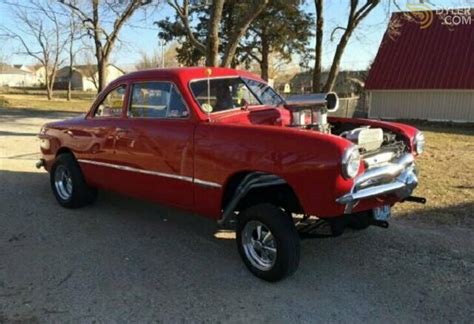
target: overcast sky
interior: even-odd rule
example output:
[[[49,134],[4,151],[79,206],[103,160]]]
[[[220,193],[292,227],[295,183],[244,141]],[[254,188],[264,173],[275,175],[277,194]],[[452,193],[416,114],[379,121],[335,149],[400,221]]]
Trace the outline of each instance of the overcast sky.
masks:
[[[351,39],[342,60],[342,69],[349,70],[365,69],[371,62],[376,54],[387,25],[390,13],[398,10],[393,4],[389,5],[389,0],[382,0],[383,4],[374,10],[361,25]],[[173,15],[172,9],[166,5],[162,5],[160,9],[156,10],[153,14],[147,16],[143,13],[139,13],[129,20],[119,35],[124,44],[114,52],[113,62],[120,66],[130,66],[135,64],[139,58],[140,51],[152,53],[157,49],[159,40],[157,36],[158,30],[153,24],[154,21]],[[336,42],[331,42],[329,38],[329,31],[339,25],[343,25],[347,15],[349,0],[326,0],[325,15],[325,30],[323,66],[327,67],[330,63],[335,50]],[[11,3],[29,6],[29,0],[0,0],[0,24],[14,30],[16,24],[12,14]],[[3,40],[0,49],[0,57],[8,57],[9,61],[16,64],[25,63],[35,63],[31,58],[12,54],[19,49],[18,45],[10,41],[6,42]],[[432,0],[428,3],[434,8],[459,7],[474,7],[474,0]],[[314,12],[314,2],[310,0],[305,4],[304,9],[310,12]],[[407,1],[398,0],[400,7],[405,10]],[[314,46],[314,40],[310,43]],[[418,1],[408,1],[413,3]]]

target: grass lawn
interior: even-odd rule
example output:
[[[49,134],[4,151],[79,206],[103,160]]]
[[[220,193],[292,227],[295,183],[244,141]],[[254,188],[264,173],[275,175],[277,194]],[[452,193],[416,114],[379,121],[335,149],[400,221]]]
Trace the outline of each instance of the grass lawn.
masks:
[[[61,98],[55,98],[52,100],[47,100],[46,96],[23,94],[0,94],[0,107],[7,108],[25,108],[39,110],[53,111],[76,112],[84,113],[88,111],[92,103],[93,99],[72,99],[71,101]]]
[[[424,218],[428,221],[438,224],[454,224],[471,227],[474,223],[474,125],[422,123],[415,126],[424,131],[426,139],[426,150],[417,160],[417,165],[419,172],[419,185],[413,195],[427,197],[427,205],[409,203],[398,204],[395,208],[395,215],[413,218]]]

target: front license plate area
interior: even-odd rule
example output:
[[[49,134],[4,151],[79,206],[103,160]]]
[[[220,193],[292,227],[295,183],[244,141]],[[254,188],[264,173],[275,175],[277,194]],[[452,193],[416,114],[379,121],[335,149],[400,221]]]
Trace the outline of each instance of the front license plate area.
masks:
[[[387,221],[390,217],[391,215],[391,206],[389,205],[385,205],[381,207],[377,207],[373,209],[373,216],[375,220],[383,221]]]

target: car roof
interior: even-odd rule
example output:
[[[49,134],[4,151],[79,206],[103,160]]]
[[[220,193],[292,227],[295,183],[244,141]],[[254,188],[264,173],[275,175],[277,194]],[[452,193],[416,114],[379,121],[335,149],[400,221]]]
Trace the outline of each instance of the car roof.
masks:
[[[224,77],[241,76],[250,78],[264,82],[261,78],[254,74],[246,71],[229,68],[217,67],[180,67],[178,68],[156,68],[137,71],[122,76],[116,80],[118,82],[133,79],[150,79],[154,78],[165,79],[180,79],[183,83],[187,83],[192,80],[207,78],[209,75],[211,78],[218,77]]]

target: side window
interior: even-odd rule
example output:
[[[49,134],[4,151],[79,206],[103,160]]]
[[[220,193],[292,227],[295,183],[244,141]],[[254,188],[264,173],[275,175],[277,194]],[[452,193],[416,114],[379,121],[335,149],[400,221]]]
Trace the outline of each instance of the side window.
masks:
[[[133,84],[131,102],[129,110],[129,116],[137,118],[184,118],[188,116],[188,111],[181,96],[174,85],[168,82],[149,82]]]
[[[93,117],[119,117],[122,115],[122,111],[126,90],[126,85],[122,85],[109,92],[106,96],[96,110]]]

